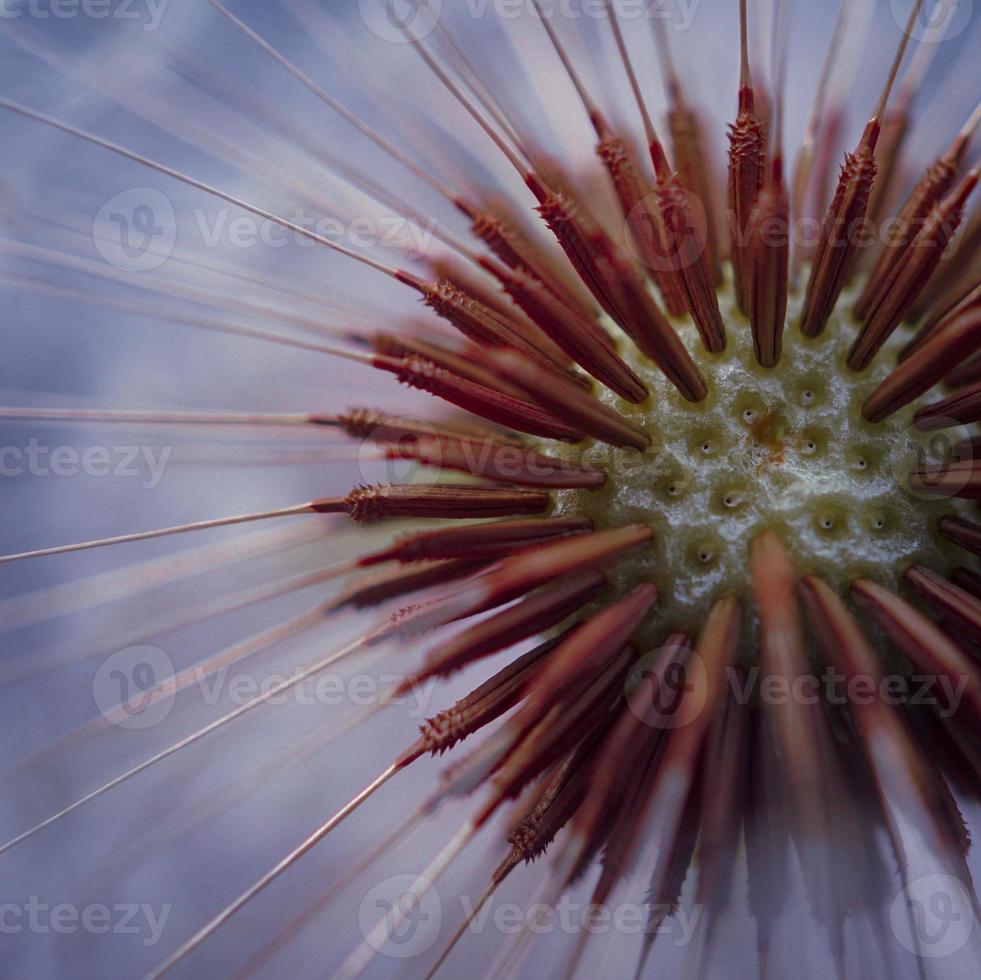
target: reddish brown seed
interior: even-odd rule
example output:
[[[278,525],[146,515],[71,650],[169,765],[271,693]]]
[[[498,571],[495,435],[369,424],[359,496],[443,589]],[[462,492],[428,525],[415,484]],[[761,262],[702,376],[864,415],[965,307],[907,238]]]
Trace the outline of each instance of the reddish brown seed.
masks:
[[[981,381],[981,356],[975,355],[949,374],[944,380],[944,384],[948,387],[954,389],[968,386]]]
[[[706,150],[706,145],[698,115],[680,99],[672,95],[668,117],[673,156],[679,179],[685,188],[700,203],[705,223],[705,240],[712,279],[716,286],[722,286],[723,277],[720,259],[723,252],[720,242],[716,212],[717,206],[713,191],[714,182],[710,181],[711,160]]]
[[[788,698],[765,704],[764,711],[772,718],[781,762],[780,770],[788,786],[792,836],[799,848],[805,885],[816,915],[831,925],[840,915],[836,882],[830,877],[823,847],[814,847],[815,843],[835,841],[837,824],[832,807],[841,778],[832,734],[823,705],[813,698]],[[793,563],[776,534],[767,531],[752,543],[750,563],[753,590],[760,616],[760,665],[763,676],[778,678],[786,690],[806,689],[814,673],[806,649],[797,599],[798,578]],[[840,957],[840,945],[836,939],[835,955]]]
[[[606,584],[606,577],[600,572],[591,571],[578,575],[563,577],[527,597],[520,602],[474,625],[455,637],[438,645],[427,654],[421,667],[398,685],[397,693],[401,694],[427,678],[435,676],[445,677],[476,661],[538,634],[543,634],[589,604]]]
[[[748,798],[746,771],[749,758],[751,727],[749,706],[741,702],[733,687],[713,717],[705,748],[702,795],[704,809],[696,858],[699,869],[695,901],[708,907],[708,901],[717,902],[719,911],[712,915],[707,924],[706,947],[711,948],[711,937],[720,913],[726,908],[732,889],[733,876],[738,859],[742,822],[735,814],[743,814]],[[732,672],[736,683],[745,684],[745,672],[737,668]]]
[[[606,664],[623,649],[657,600],[659,590],[651,583],[643,583],[584,623],[556,652],[531,693],[528,708],[530,713],[547,711],[555,697],[565,690],[571,679],[588,673]]]
[[[866,759],[875,778],[875,787],[884,805],[884,813],[895,844],[901,849],[902,832],[893,822],[895,807],[908,816],[918,814],[920,818],[909,820],[919,831],[932,833],[937,854],[952,849],[940,790],[941,780],[928,767],[897,711],[880,698],[854,698],[850,710],[866,752]],[[820,579],[809,577],[802,581],[802,592],[822,650],[827,658],[849,680],[858,679],[881,692],[882,672],[877,655],[842,600]]]
[[[407,273],[399,273],[400,280],[411,285],[421,293],[426,304],[439,316],[454,326],[468,339],[475,343],[493,346],[512,346],[523,351],[560,374],[567,375],[569,370],[562,363],[551,360],[541,348],[525,339],[511,321],[503,320],[492,310],[446,281],[429,283]]]
[[[451,527],[405,535],[386,548],[359,559],[359,565],[366,566],[393,561],[404,563],[461,558],[472,560],[489,560],[498,559],[556,539],[589,532],[593,527],[592,519],[584,516],[511,520],[460,527]]]
[[[640,207],[634,207],[633,213],[646,222],[650,230],[650,239],[655,246],[646,262],[665,283],[663,288],[675,291],[683,302],[681,309],[690,312],[707,350],[718,353],[725,348],[725,329],[718,306],[718,297],[702,228],[696,228],[691,209],[691,196],[672,171],[648,110],[618,18],[615,5],[605,0],[608,20],[643,123],[655,176],[654,201],[646,204],[646,216]]]
[[[518,231],[515,224],[492,213],[487,209],[469,215],[473,221],[472,229],[507,267],[522,271],[541,282],[580,318],[592,323],[596,318],[598,310],[582,285],[571,275],[565,276],[554,271],[546,257],[539,254],[536,246]]]
[[[697,801],[698,764],[711,720],[720,702],[727,668],[733,663],[738,651],[740,630],[740,605],[734,597],[727,596],[715,601],[696,642],[694,655],[705,670],[698,682],[690,671],[673,716],[673,724],[651,775],[642,788],[626,828],[614,828],[611,841],[616,857],[602,880],[604,898],[630,867],[643,837],[642,829],[653,821],[660,837],[658,859],[647,892],[656,903],[669,904],[679,892],[694,844],[694,829],[683,824],[685,815]],[[644,963],[655,934],[653,928],[641,953],[640,962]],[[657,911],[652,909],[649,924],[657,919]]]
[[[487,603],[509,601],[561,576],[604,570],[627,555],[648,545],[653,540],[653,530],[645,525],[629,525],[624,527],[603,530],[550,544],[503,561],[488,572],[475,586],[475,608],[488,608]]]
[[[951,577],[954,584],[972,596],[976,599],[981,599],[981,575],[974,571],[963,567],[958,567],[954,571]]]
[[[912,565],[904,571],[904,579],[929,603],[940,618],[949,622],[968,635],[974,642],[981,642],[981,603],[973,596],[931,570],[921,565]]]
[[[932,431],[962,424],[968,424],[981,420],[981,383],[976,383],[967,388],[957,391],[954,395],[920,409],[914,414],[914,424],[922,431]]]
[[[955,497],[976,500],[981,499],[981,460],[958,460],[953,462],[924,467],[909,473],[909,486],[917,492],[939,497]]]
[[[541,669],[546,658],[560,641],[558,637],[541,644],[509,664],[452,706],[425,721],[420,727],[420,738],[400,755],[395,763],[402,769],[425,754],[439,755],[443,754],[507,711],[525,696],[529,685]]]
[[[780,171],[761,190],[750,219],[748,258],[750,270],[748,305],[756,359],[763,367],[774,368],[780,360],[787,305],[789,256],[789,201]]]
[[[483,368],[471,353],[473,345],[468,345],[460,352],[451,351],[441,345],[407,336],[384,333],[374,333],[370,339],[374,352],[393,358],[403,358],[411,356],[418,356],[457,376],[510,396],[522,398],[521,392],[502,378]]]
[[[737,303],[743,312],[747,312],[750,281],[748,238],[749,225],[753,208],[764,178],[766,149],[763,128],[755,112],[753,88],[742,86],[739,93],[739,110],[736,120],[729,128],[730,145],[728,187],[728,215],[730,235],[730,257],[732,262]]]
[[[377,367],[395,374],[403,384],[426,391],[449,402],[466,411],[503,426],[534,435],[574,442],[582,441],[583,434],[535,405],[509,396],[458,377],[427,360],[416,357],[396,359],[378,355],[371,362]]]
[[[863,417],[872,422],[880,422],[921,395],[939,382],[965,360],[977,352],[981,342],[981,308],[969,310],[959,316],[943,331],[934,336],[884,379],[863,405]]]
[[[981,680],[976,667],[959,647],[934,624],[898,596],[876,583],[866,580],[858,580],[852,584],[852,593],[861,608],[870,614],[890,639],[917,669],[932,676],[939,674],[947,678],[952,686],[951,690],[962,692],[959,702],[945,706],[953,713],[953,718],[977,734],[981,733]]]
[[[737,119],[729,128],[730,148],[728,178],[728,217],[730,237],[730,257],[732,263],[737,304],[743,313],[748,313],[751,277],[748,232],[752,211],[765,178],[766,154],[766,133],[756,110],[754,88],[750,69],[747,6],[746,0],[739,0],[740,69]]]
[[[690,638],[681,632],[671,635],[661,646],[650,668],[641,670],[636,687],[629,693],[625,709],[621,711],[602,748],[595,771],[591,777],[590,792],[575,820],[575,830],[590,855],[606,840],[629,789],[632,775],[646,773],[654,752],[664,737],[677,703],[674,692],[682,686],[673,680],[674,671],[683,682],[683,671],[693,650]],[[583,854],[578,863],[578,868],[583,868]],[[663,696],[665,691],[672,691],[669,697]]]
[[[876,303],[893,268],[901,258],[932,209],[951,188],[968,146],[968,140],[964,134],[960,134],[951,147],[931,164],[913,190],[896,217],[889,225],[889,236],[861,295],[854,308],[855,316],[864,321]],[[884,144],[885,130],[880,144],[879,159],[889,160]],[[884,185],[877,182],[877,189]]]
[[[605,484],[607,478],[604,471],[568,460],[547,456],[525,447],[501,445],[493,442],[442,438],[433,436],[406,438],[385,447],[389,459],[412,459],[428,467],[455,470],[498,482],[549,489],[574,488],[597,490]]]
[[[616,295],[619,308],[625,311],[621,326],[640,350],[657,364],[660,369],[689,401],[701,401],[707,392],[702,378],[676,331],[663,315],[636,268],[619,249],[597,252],[597,262]],[[724,332],[721,343],[724,348]]]
[[[474,818],[474,825],[482,826],[503,802],[517,796],[528,783],[557,762],[599,726],[608,724],[611,711],[622,686],[632,654],[629,649],[612,656],[597,672],[570,677],[567,691],[549,698],[543,710],[536,700],[543,677],[554,668],[560,649],[554,652],[544,670],[539,674],[520,711],[512,720],[511,728],[516,734],[516,743],[494,776],[491,784],[492,792]],[[576,631],[573,640],[589,626],[587,622]],[[572,639],[561,645],[565,649]]]
[[[726,348],[726,334],[703,235],[696,228],[690,209],[688,193],[674,176],[658,177],[655,190],[666,238],[667,258],[679,281],[687,308],[698,330],[706,350],[717,354]]]
[[[316,416],[313,421],[317,424],[341,427],[349,437],[381,442],[397,440],[407,436],[436,434],[462,438],[493,439],[507,444],[520,445],[521,441],[517,436],[467,421],[440,422],[437,426],[429,420],[390,415],[370,409],[356,408],[336,416]]]
[[[600,737],[604,734],[603,726],[597,726],[588,738],[573,750],[551,778],[546,778],[537,798],[525,814],[513,823],[508,835],[509,853],[494,872],[494,879],[499,881],[522,862],[531,862],[541,856],[563,826],[572,818],[587,795],[589,775]]]
[[[981,526],[965,519],[946,514],[938,523],[938,531],[949,540],[972,553],[981,557]]]
[[[960,314],[970,309],[981,307],[981,282],[973,280],[963,287],[963,293],[957,296],[952,305],[931,312],[926,318],[922,326],[914,337],[900,352],[899,361],[906,360],[909,356],[922,346],[925,341],[954,321]],[[954,387],[959,387],[975,379],[961,380],[960,370],[951,374],[949,383]],[[958,380],[954,380],[956,374]]]
[[[824,220],[807,288],[801,319],[801,330],[808,336],[816,336],[824,330],[851,270],[858,247],[860,231],[864,228],[870,192],[876,175],[875,148],[879,133],[879,121],[874,117],[868,124],[854,153],[846,155],[835,194]]]
[[[617,295],[620,308],[624,310],[621,326],[640,350],[654,361],[662,372],[688,401],[699,402],[707,396],[707,385],[676,331],[660,312],[635,269],[613,251],[597,261]]]
[[[884,114],[881,133],[877,147],[877,159],[880,164],[879,174],[871,192],[868,211],[868,216],[877,228],[886,216],[886,206],[889,201],[895,178],[903,169],[902,151],[905,140],[910,130],[911,117],[910,115],[912,90],[904,86],[902,92],[898,93],[894,105]]]
[[[529,318],[523,310],[518,309],[474,271],[451,258],[442,255],[431,262],[435,280],[447,280],[464,293],[472,296],[479,302],[493,311],[500,319],[511,322],[513,328],[527,341],[542,350],[550,360],[568,367],[570,359],[537,328],[537,324]],[[566,309],[561,300],[550,293],[561,308]]]
[[[714,192],[715,183],[711,156],[708,152],[699,115],[688,103],[673,61],[667,28],[663,18],[654,18],[654,30],[666,83],[668,99],[668,122],[671,135],[673,158],[679,180],[699,203],[704,213],[709,264],[716,286],[721,286],[724,279],[720,263],[725,251],[719,232],[718,207]]]
[[[670,244],[662,210],[653,195],[653,188],[642,180],[630,158],[625,141],[608,133],[597,146],[597,152],[611,177],[621,209],[622,215],[638,251],[642,263],[657,285],[666,309],[671,316],[680,317],[687,311],[687,304],[678,279],[671,270]]]
[[[315,513],[346,513],[357,523],[369,523],[385,519],[418,518],[453,519],[469,519],[539,513],[547,508],[550,499],[546,493],[460,485],[422,485],[382,485],[357,487],[344,498],[322,499],[314,502],[312,509]]]
[[[617,306],[611,284],[596,266],[597,256],[605,249],[609,251],[613,249],[612,243],[597,243],[595,237],[591,239],[584,226],[584,220],[572,199],[566,193],[550,191],[539,179],[530,174],[528,183],[539,202],[537,210],[566,254],[581,279],[595,299],[611,318],[622,325],[626,319],[623,312]]]
[[[599,325],[592,325],[578,318],[566,307],[562,306],[547,288],[521,271],[503,269],[499,264],[486,261],[484,266],[495,275],[515,301],[555,343],[592,376],[630,402],[638,404],[650,397],[647,387],[616,353],[612,343]]]
[[[485,566],[487,562],[458,559],[459,560],[427,562],[410,568],[398,568],[376,572],[359,577],[330,601],[327,609],[336,610],[346,608],[365,609],[402,596],[438,585],[458,580]]]
[[[970,219],[955,242],[950,261],[944,265],[921,295],[919,300],[910,311],[910,318],[914,321],[932,309],[949,309],[963,294],[965,276],[975,281],[981,273],[981,210],[978,210]]]
[[[500,372],[509,377],[531,397],[535,397],[554,414],[565,419],[593,437],[613,445],[630,447],[642,451],[648,448],[651,440],[642,430],[592,397],[569,386],[559,383],[549,384],[540,369],[518,353],[506,351],[489,355]]]
[[[895,264],[883,284],[849,353],[848,364],[852,370],[861,371],[865,368],[902,320],[938,266],[951,239],[962,219],[967,200],[979,180],[979,171],[975,170],[964,179],[953,192],[940,203],[933,206],[928,217],[909,248]]]

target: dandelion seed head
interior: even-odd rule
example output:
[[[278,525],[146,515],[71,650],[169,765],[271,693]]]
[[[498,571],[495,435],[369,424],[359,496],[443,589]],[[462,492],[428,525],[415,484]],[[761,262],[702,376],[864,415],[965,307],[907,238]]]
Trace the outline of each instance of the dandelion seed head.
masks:
[[[600,398],[646,430],[654,441],[645,453],[622,451],[596,442],[581,451],[582,460],[608,470],[608,485],[598,492],[562,491],[556,497],[555,514],[588,513],[599,527],[642,522],[656,529],[653,548],[625,560],[611,571],[610,591],[618,594],[641,581],[654,581],[661,589],[661,600],[644,628],[643,639],[654,646],[667,629],[696,630],[719,594],[747,595],[746,561],[750,542],[766,529],[779,532],[798,567],[844,590],[853,578],[868,577],[894,588],[912,559],[948,573],[960,560],[957,550],[936,533],[936,522],[946,513],[969,514],[970,502],[913,495],[904,483],[909,469],[924,453],[923,441],[912,428],[912,409],[898,412],[882,423],[872,424],[862,416],[861,405],[886,375],[907,334],[901,331],[871,370],[856,375],[844,365],[857,328],[847,313],[855,291],[846,291],[824,336],[809,339],[793,328],[785,334],[783,359],[775,369],[762,368],[755,359],[749,327],[727,285],[720,290],[720,305],[727,324],[728,349],[718,356],[699,350],[696,358],[710,389],[705,401],[694,405],[684,400],[647,359],[622,344],[623,357],[651,389],[650,401],[632,407],[605,389]],[[686,323],[677,328],[692,351],[698,349],[695,329]],[[802,304],[800,295],[789,298],[788,320],[793,324]],[[952,448],[958,437],[951,436],[926,450],[928,455]]]

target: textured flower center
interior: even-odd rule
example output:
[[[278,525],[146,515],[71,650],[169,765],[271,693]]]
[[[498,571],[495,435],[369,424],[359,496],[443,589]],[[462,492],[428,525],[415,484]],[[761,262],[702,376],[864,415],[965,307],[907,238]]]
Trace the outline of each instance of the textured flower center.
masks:
[[[610,480],[600,492],[566,491],[559,495],[556,513],[586,512],[601,527],[641,521],[656,528],[655,545],[611,571],[612,584],[621,593],[640,580],[655,581],[661,592],[657,615],[651,616],[645,641],[676,628],[697,632],[715,598],[724,593],[745,594],[748,545],[766,529],[777,531],[803,572],[818,574],[841,590],[854,577],[868,577],[894,587],[908,563],[920,562],[938,570],[949,569],[957,562],[956,550],[936,534],[936,522],[944,513],[963,512],[963,501],[927,497],[908,488],[907,473],[918,465],[943,462],[966,432],[958,427],[925,436],[911,427],[912,407],[877,425],[862,418],[861,405],[895,362],[896,352],[910,336],[901,330],[868,371],[856,375],[844,363],[857,329],[845,314],[855,297],[845,294],[827,329],[819,338],[805,338],[795,326],[802,297],[791,297],[781,363],[769,371],[755,361],[750,328],[727,286],[719,295],[727,327],[729,347],[720,356],[704,353],[691,326],[678,328],[709,384],[708,399],[696,405],[686,402],[656,368],[626,342],[620,353],[650,386],[652,398],[642,406],[631,406],[601,388],[598,396],[644,427],[654,442],[644,454],[595,443],[581,457],[606,469]]]

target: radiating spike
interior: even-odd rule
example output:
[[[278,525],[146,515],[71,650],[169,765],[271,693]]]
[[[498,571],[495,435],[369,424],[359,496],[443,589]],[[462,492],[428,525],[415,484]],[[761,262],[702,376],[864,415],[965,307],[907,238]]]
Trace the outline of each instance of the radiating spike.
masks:
[[[899,716],[883,699],[856,699],[850,709],[861,737],[896,853],[905,879],[910,857],[916,860],[919,843],[910,840],[911,827],[917,836],[928,835],[932,855],[943,864],[950,861],[961,865],[957,832],[953,832],[944,800],[945,790],[942,776],[930,767]],[[809,577],[803,581],[803,593],[825,655],[850,679],[857,677],[874,681],[881,691],[882,674],[876,654],[840,598],[821,580]]]
[[[981,525],[972,522],[965,519],[951,515],[946,515],[938,522],[938,531],[949,540],[981,558]]]
[[[890,226],[890,234],[862,293],[854,308],[855,315],[864,321],[880,299],[891,272],[911,245],[916,233],[933,208],[951,188],[968,149],[971,135],[981,116],[981,106],[979,106],[963,129],[958,134],[951,146],[928,167]]]
[[[630,421],[609,409],[596,399],[569,386],[558,383],[542,387],[545,380],[538,367],[516,353],[504,352],[493,357],[493,362],[499,370],[515,381],[530,397],[534,396],[557,416],[568,420],[574,425],[595,438],[613,445],[631,447],[640,451],[646,450],[650,445],[650,437]]]
[[[511,297],[555,343],[591,375],[628,401],[638,404],[650,397],[647,387],[618,355],[606,335],[600,333],[602,328],[583,320],[562,304],[548,288],[520,269],[510,270],[488,259],[484,259],[481,264],[498,279]]]
[[[952,305],[939,308],[929,314],[912,340],[901,349],[899,358],[900,362],[905,360],[929,339],[952,323],[962,313],[981,306],[981,282],[972,279],[963,289],[955,299]],[[976,379],[963,380],[964,373],[976,369],[976,365],[969,362],[951,374],[950,386],[959,387]]]
[[[965,388],[957,391],[951,396],[917,410],[914,416],[914,423],[917,429],[927,432],[975,422],[981,420],[981,383],[975,383]]]
[[[870,194],[877,174],[875,151],[881,129],[882,117],[894,82],[924,0],[915,0],[888,77],[876,108],[864,131],[854,153],[846,155],[833,201],[824,219],[820,239],[810,277],[801,318],[801,330],[808,336],[817,336],[824,330],[852,268],[858,245],[856,231],[866,218]]]
[[[861,607],[870,614],[890,639],[917,668],[932,676],[938,674],[946,677],[952,685],[951,690],[962,692],[958,703],[945,706],[957,722],[976,735],[981,734],[981,676],[976,665],[970,661],[966,654],[936,626],[910,605],[889,590],[868,580],[856,580],[851,587],[852,594]]]
[[[603,470],[568,460],[547,456],[527,448],[501,445],[486,441],[448,439],[430,436],[404,440],[386,447],[385,456],[389,459],[411,459],[425,466],[440,469],[456,470],[496,482],[547,489],[573,488],[597,490],[606,485],[607,475]]]
[[[482,621],[429,651],[421,667],[396,685],[395,696],[401,695],[432,676],[444,677],[480,659],[537,634],[544,633],[584,607],[597,596],[606,583],[605,576],[599,572],[588,572],[577,576],[563,576],[541,591],[532,594],[517,604]]]
[[[940,575],[921,565],[912,565],[904,571],[904,579],[921,595],[926,599],[939,617],[952,623],[976,642],[981,642],[981,603],[974,596],[948,581]]]
[[[396,375],[404,385],[426,391],[484,419],[515,430],[543,437],[573,442],[582,441],[583,434],[552,414],[527,401],[517,399],[458,377],[423,358],[412,356],[405,358],[392,358],[378,354],[371,360],[375,366]],[[561,383],[555,375],[547,374],[555,384]]]
[[[748,235],[751,214],[765,177],[766,137],[756,111],[754,90],[751,76],[748,49],[747,1],[740,0],[740,74],[737,119],[730,129],[730,143],[728,193],[730,236],[730,257],[732,262],[737,303],[744,313],[748,312],[751,279],[749,266]]]
[[[962,313],[942,332],[925,342],[923,346],[891,372],[863,404],[862,414],[870,422],[881,422],[920,396],[951,373],[958,366],[981,349],[981,308],[974,308]]]
[[[981,170],[975,169],[945,198],[933,207],[908,249],[894,265],[869,309],[864,323],[849,353],[848,366],[855,371],[864,370],[902,320],[937,268],[950,241],[961,221],[967,200],[977,184]]]

